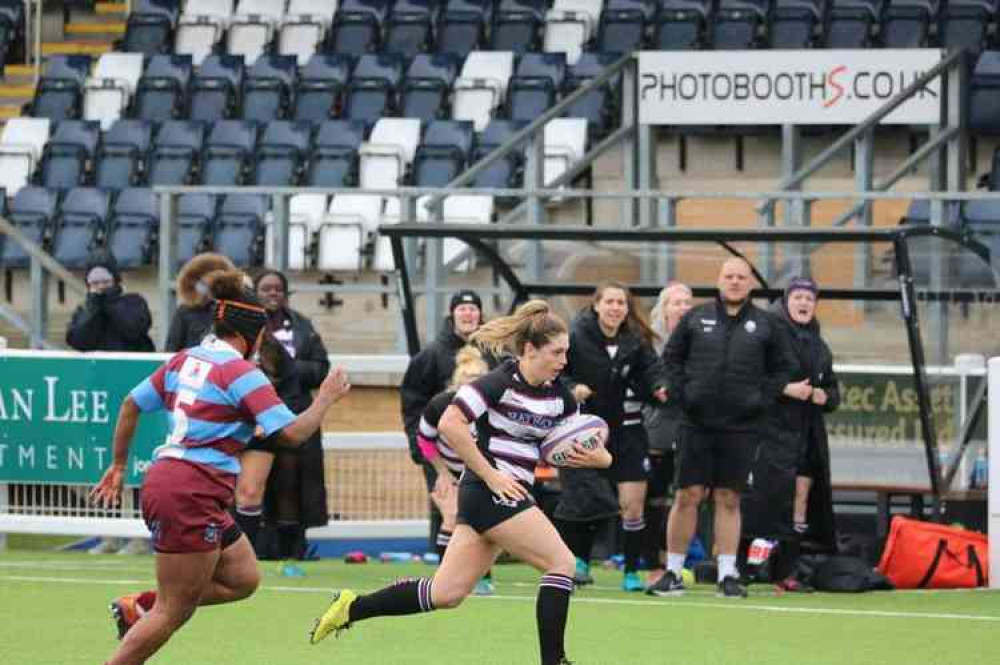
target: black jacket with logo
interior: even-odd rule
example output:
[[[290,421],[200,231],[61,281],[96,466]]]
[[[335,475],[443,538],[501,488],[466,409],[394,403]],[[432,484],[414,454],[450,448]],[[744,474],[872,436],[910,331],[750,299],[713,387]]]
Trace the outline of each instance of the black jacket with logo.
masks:
[[[788,340],[773,316],[747,301],[735,316],[728,316],[721,299],[693,308],[683,317],[664,348],[663,359],[668,385],[668,399],[679,399],[684,424],[706,429],[731,431],[758,430],[763,426],[767,412],[789,381],[792,364]]]
[[[613,359],[607,352],[607,341],[600,328],[597,315],[589,306],[575,318],[572,325],[567,363],[563,373],[564,379],[570,389],[577,384],[587,385],[594,393],[581,407],[582,411],[601,416],[613,430],[622,424],[626,389],[631,386],[640,400],[649,400],[652,392],[665,384],[655,352],[650,345],[645,343],[627,324],[623,324],[612,343],[617,343],[618,349]]]

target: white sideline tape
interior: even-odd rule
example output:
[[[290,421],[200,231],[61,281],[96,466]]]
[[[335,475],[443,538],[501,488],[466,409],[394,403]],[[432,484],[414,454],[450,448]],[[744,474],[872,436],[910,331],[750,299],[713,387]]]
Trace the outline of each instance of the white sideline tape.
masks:
[[[789,607],[753,604],[738,600],[711,602],[686,601],[673,599],[635,599],[595,598],[577,597],[571,602],[578,604],[660,607],[669,608],[675,607],[769,612],[783,614],[806,614],[864,617],[975,621],[1000,623],[1000,616],[951,613],[909,612],[880,610],[857,610],[830,608]],[[21,575],[15,576],[0,575],[0,581],[18,582],[105,585],[135,585],[152,584],[152,579],[129,579],[101,580],[89,578],[49,577]],[[262,585],[259,590],[273,592],[331,594],[332,587],[295,587],[272,585]],[[535,596],[519,596],[497,595],[486,597],[470,597],[476,600],[501,601],[536,602]]]

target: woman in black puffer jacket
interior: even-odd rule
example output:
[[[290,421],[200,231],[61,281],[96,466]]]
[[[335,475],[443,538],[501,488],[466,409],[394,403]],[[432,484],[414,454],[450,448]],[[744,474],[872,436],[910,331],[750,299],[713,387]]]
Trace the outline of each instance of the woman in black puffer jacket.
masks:
[[[584,309],[573,322],[564,378],[584,412],[598,415],[606,421],[610,430],[607,446],[613,457],[612,466],[606,470],[561,468],[560,475],[562,494],[554,516],[561,521],[564,538],[577,558],[577,582],[589,582],[589,560],[596,528],[605,520],[620,513],[625,534],[625,574],[623,589],[639,592],[644,588],[638,574],[638,562],[645,525],[643,511],[649,467],[648,441],[637,401],[665,400],[664,382],[653,346],[655,335],[628,289],[617,282],[605,282],[596,289],[591,306]],[[628,394],[629,388],[635,391],[635,398]]]
[[[817,290],[815,282],[805,278],[795,278],[789,284],[782,299],[771,308],[779,325],[785,329],[795,363],[791,383],[806,382],[812,391],[805,400],[782,395],[768,413],[763,446],[752,468],[753,486],[744,497],[743,506],[744,538],[763,537],[779,541],[779,551],[772,565],[772,576],[791,590],[798,590],[798,585],[792,580],[786,580],[798,556],[800,539],[806,539],[831,553],[835,547],[829,448],[823,415],[836,409],[840,401],[837,378],[833,370],[833,354],[820,335],[820,326],[815,317]]]

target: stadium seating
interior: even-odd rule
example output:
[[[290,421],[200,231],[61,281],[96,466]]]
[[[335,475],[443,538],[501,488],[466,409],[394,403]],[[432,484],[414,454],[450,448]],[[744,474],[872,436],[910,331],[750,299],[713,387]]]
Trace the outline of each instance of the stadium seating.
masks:
[[[244,184],[247,180],[252,169],[258,130],[258,126],[251,122],[230,120],[214,123],[206,140],[202,156],[201,175],[201,184],[216,186],[234,186]]]
[[[580,160],[586,152],[587,144],[587,123],[585,119],[575,118],[561,118],[550,121],[544,128],[544,182],[548,184],[572,167],[574,163]]]
[[[133,118],[154,121],[159,121],[187,117],[188,86],[192,73],[192,58],[188,55],[155,55],[149,61],[138,82],[132,113]]]
[[[349,57],[335,54],[317,54],[311,57],[301,72],[295,88],[292,119],[319,122],[340,115],[343,96],[351,73],[352,64]]]
[[[109,215],[111,198],[108,191],[90,187],[80,187],[68,191],[61,205],[58,220],[52,232],[52,253],[55,259],[68,268],[77,269],[85,266],[90,252],[104,236]]]
[[[148,182],[151,186],[160,185],[185,185],[194,183],[204,142],[204,127],[202,123],[186,121],[169,121],[163,123],[158,131],[149,157],[148,168]]]
[[[449,54],[462,59],[472,51],[483,48],[486,35],[486,28],[492,16],[493,6],[490,0],[450,0],[440,12],[436,28],[437,35],[435,45],[436,53]]]
[[[171,45],[179,17],[179,2],[172,0],[135,0],[132,4],[132,10],[127,19],[126,28],[121,47],[121,51],[152,55],[167,52]]]
[[[460,174],[467,165],[472,147],[474,134],[472,124],[468,122],[452,121],[435,121],[428,125],[421,142],[416,150],[413,163],[412,185],[418,187],[440,187],[447,184]]]
[[[288,117],[297,77],[296,57],[291,55],[261,55],[247,73],[244,82],[242,105],[242,116],[244,120],[267,122]]]
[[[309,152],[311,133],[311,125],[305,122],[289,121],[273,121],[266,126],[257,146],[252,183],[259,186],[296,186],[303,174]]]
[[[105,244],[116,258],[120,268],[125,269],[138,267],[149,262],[152,252],[154,240],[159,227],[159,211],[157,198],[149,188],[127,188],[122,190],[115,201],[111,217],[108,223]]]
[[[367,142],[363,143],[360,149],[360,186],[365,189],[394,189],[403,184],[414,158],[421,133],[420,120],[408,118],[382,118],[375,125]]]
[[[58,199],[57,192],[42,187],[28,186],[20,188],[14,196],[7,212],[7,220],[30,241],[49,249],[51,236],[54,232]],[[19,243],[8,242],[4,244],[1,263],[10,268],[23,268],[29,265],[29,256]]]
[[[178,196],[177,207],[177,231],[176,264],[180,266],[187,262],[196,254],[211,248],[211,239],[214,234],[214,226],[218,203],[217,197],[211,194],[195,193],[190,193]]]
[[[95,122],[79,121],[63,121],[57,125],[56,129],[45,146],[37,177],[38,184],[55,189],[69,189],[84,185],[88,178],[88,169],[95,157],[100,135],[99,124]]]
[[[214,237],[211,242],[214,250],[229,257],[239,267],[248,267],[260,264],[263,257],[263,235],[265,218],[269,207],[268,197],[262,195],[246,194],[230,194],[225,197],[213,227]]]
[[[80,117],[83,89],[91,64],[91,57],[87,55],[58,55],[48,57],[32,101],[27,108],[27,114],[37,118],[48,118],[53,122]]]
[[[317,267],[321,270],[341,270],[356,271],[362,267],[363,251],[370,233],[374,232],[381,218],[383,206],[383,197],[358,194],[340,194],[331,200],[326,219],[319,232],[318,242]]]
[[[399,54],[366,54],[359,58],[348,86],[343,117],[364,122],[368,126],[372,126],[381,116],[394,115],[397,92],[402,82],[404,70],[404,58]]]
[[[478,51],[469,54],[464,63],[459,77],[455,80],[452,107],[452,119],[472,121],[477,131],[482,131],[505,101],[508,84],[514,69],[514,52]]]
[[[205,58],[191,81],[189,109],[187,119],[205,122],[210,122],[233,117],[240,103],[239,99],[244,76],[244,61],[242,56],[228,55],[212,55]]]
[[[124,119],[116,121],[104,135],[97,153],[94,168],[94,184],[98,187],[114,189],[122,189],[145,183],[146,166],[152,135],[152,125],[147,121]]]
[[[180,55],[188,55],[196,66],[200,65],[206,57],[213,53],[222,39],[234,14],[233,0],[199,0],[186,3],[184,12],[180,16],[176,30],[173,53]]]
[[[323,223],[328,204],[328,197],[324,194],[301,194],[291,197],[289,203],[288,266],[290,270],[302,270],[312,267],[313,242]],[[275,265],[275,257],[273,253],[273,238],[274,226],[273,222],[267,222],[265,233],[265,264]]]
[[[478,188],[519,188],[523,182],[524,148],[510,151],[476,176],[470,184]],[[472,156],[472,163],[480,161],[512,138],[527,123],[507,120],[494,120],[478,135]]]
[[[567,59],[565,53],[528,53],[521,56],[514,74],[509,83],[506,100],[506,117],[512,120],[532,120],[540,116],[555,103],[559,92],[562,88],[565,80]]]
[[[46,118],[14,118],[7,121],[0,137],[0,186],[8,197],[16,195],[27,183],[41,159],[44,147],[48,139],[50,131],[50,121]]]
[[[91,77],[87,78],[84,85],[83,110],[82,119],[99,121],[103,130],[107,130],[115,121],[124,116],[130,106],[143,70],[143,57],[141,53],[107,53],[100,57]]]
[[[299,66],[304,66],[312,55],[320,50],[332,22],[337,6],[336,1],[324,0],[290,0],[287,11],[279,30],[277,51],[280,55],[295,55]]]
[[[401,86],[399,108],[401,117],[417,118],[424,122],[445,118],[448,114],[448,103],[453,85],[458,73],[459,62],[458,57],[450,53],[420,54],[414,57],[409,66]]]
[[[356,121],[336,120],[328,120],[319,126],[312,144],[308,170],[304,184],[309,186],[326,187],[342,187],[357,185],[359,160],[358,151],[364,139],[364,124]]]
[[[1000,52],[992,51],[982,52],[974,68],[970,82],[968,127],[972,131],[985,134],[995,134],[1000,133]]]
[[[240,0],[234,17],[229,26],[227,34],[226,53],[242,56],[248,62],[253,62],[267,51],[284,17],[286,0]]]

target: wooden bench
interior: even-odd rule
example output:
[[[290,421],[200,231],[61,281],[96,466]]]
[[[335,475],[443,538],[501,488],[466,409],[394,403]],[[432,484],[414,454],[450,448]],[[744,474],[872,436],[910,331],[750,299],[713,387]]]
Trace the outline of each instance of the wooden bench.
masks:
[[[833,492],[863,492],[875,494],[876,517],[876,535],[881,539],[888,535],[891,517],[892,500],[896,497],[903,497],[909,500],[909,514],[914,517],[923,518],[926,497],[932,496],[930,488],[922,486],[861,483],[833,483]],[[951,490],[942,497],[942,501],[986,501],[987,490]]]

